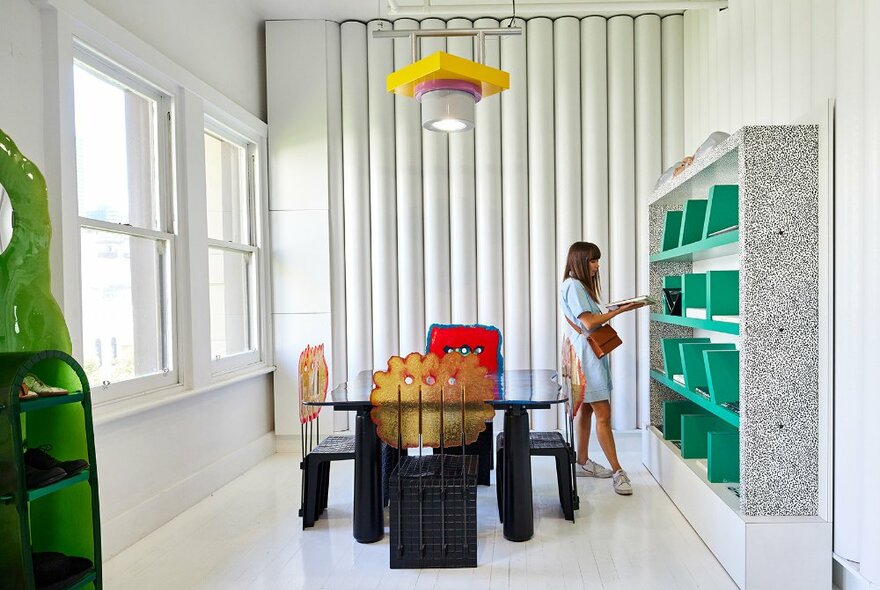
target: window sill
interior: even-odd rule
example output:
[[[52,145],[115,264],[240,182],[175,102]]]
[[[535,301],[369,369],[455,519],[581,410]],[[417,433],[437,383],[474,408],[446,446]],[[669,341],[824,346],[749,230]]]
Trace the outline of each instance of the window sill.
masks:
[[[261,364],[256,366],[250,366],[240,371],[231,372],[222,376],[209,384],[197,388],[189,389],[179,386],[156,391],[147,391],[116,400],[100,402],[93,405],[93,421],[95,426],[103,425],[109,423],[175,403],[270,373],[274,372],[276,367],[272,365]]]

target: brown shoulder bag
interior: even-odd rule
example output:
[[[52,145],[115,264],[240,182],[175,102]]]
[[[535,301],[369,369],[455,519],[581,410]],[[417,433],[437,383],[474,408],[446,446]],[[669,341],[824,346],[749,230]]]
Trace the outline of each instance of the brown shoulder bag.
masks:
[[[587,335],[587,340],[597,358],[602,358],[623,343],[617,332],[609,324],[605,324]],[[567,322],[578,332],[582,333],[578,326],[566,317]]]

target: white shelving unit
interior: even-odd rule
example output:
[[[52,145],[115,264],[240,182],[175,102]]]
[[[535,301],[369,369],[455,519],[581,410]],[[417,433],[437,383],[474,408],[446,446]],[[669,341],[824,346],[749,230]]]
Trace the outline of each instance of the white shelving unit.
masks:
[[[668,322],[654,315],[649,329],[651,352],[651,425],[643,434],[643,462],[739,586],[745,589],[774,588],[827,589],[831,582],[830,438],[831,328],[831,220],[827,178],[826,127],[818,125],[744,127],[673,180],[655,190],[649,204],[651,294],[661,301],[663,277],[722,268],[739,270],[740,328],[711,322]],[[696,336],[720,342],[735,342],[740,353],[739,415],[713,408],[691,396],[687,397],[739,429],[740,484],[709,483],[705,460],[682,458],[681,449],[663,436],[663,401],[686,399],[664,373],[660,340]],[[688,199],[706,199],[711,186],[731,183],[739,186],[739,236],[720,247],[713,242],[684,249],[681,256],[660,256],[665,211],[681,209]]]

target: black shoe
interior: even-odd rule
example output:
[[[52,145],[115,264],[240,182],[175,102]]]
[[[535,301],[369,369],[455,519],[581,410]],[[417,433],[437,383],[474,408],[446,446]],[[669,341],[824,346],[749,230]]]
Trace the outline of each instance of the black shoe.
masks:
[[[27,450],[24,454],[25,464],[36,469],[47,470],[55,468],[59,468],[64,471],[66,477],[74,475],[88,468],[88,462],[82,459],[78,459],[69,461],[58,461],[46,452],[51,449],[51,446],[45,446],[40,448],[32,448]]]
[[[93,565],[90,560],[80,557],[73,557],[55,552],[34,552],[32,558],[36,590],[60,590],[70,586],[83,577],[92,569]]]
[[[47,469],[42,469],[26,464],[25,466],[26,484],[28,489],[34,489],[43,487],[54,483],[64,479],[69,475],[60,467],[55,467]]]

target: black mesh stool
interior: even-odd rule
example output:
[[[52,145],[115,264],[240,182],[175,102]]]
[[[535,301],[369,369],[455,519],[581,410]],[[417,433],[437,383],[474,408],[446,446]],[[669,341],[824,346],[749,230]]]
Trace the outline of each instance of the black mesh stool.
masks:
[[[574,510],[579,509],[579,498],[572,468],[575,461],[575,454],[573,449],[559,432],[541,432],[531,431],[529,435],[530,456],[551,456],[555,458],[560,501],[565,519],[574,522]],[[503,523],[504,517],[502,508],[503,504],[504,450],[504,432],[497,434],[496,443],[497,450],[496,455],[496,489],[499,513],[499,518]]]
[[[302,519],[304,529],[311,527],[327,507],[329,484],[330,465],[332,461],[355,459],[355,440],[353,436],[339,435],[330,435],[313,448],[304,458],[300,465],[303,480],[301,506],[299,513]]]

